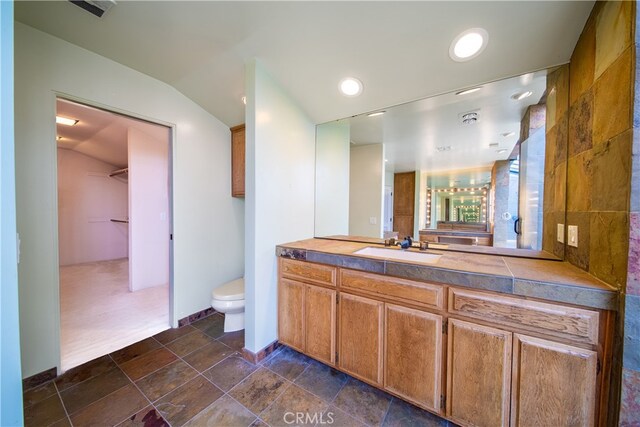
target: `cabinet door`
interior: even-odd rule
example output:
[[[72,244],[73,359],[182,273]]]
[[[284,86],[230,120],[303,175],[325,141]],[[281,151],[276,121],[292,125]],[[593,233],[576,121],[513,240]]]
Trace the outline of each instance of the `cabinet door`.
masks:
[[[231,129],[232,139],[232,197],[244,197],[245,193],[245,125],[241,125]]]
[[[279,282],[278,291],[278,338],[280,342],[298,350],[304,352],[304,343],[305,339],[304,334],[304,297],[306,285],[295,281],[281,278]]]
[[[455,421],[465,425],[486,426],[506,426],[509,421],[509,407],[511,375],[512,333],[455,319],[449,319],[447,366],[447,392],[446,403],[447,415]]]
[[[394,305],[388,304],[385,307],[385,339],[384,380],[385,388],[409,400],[440,413],[442,346],[442,316]]]
[[[384,303],[367,298],[341,293],[339,299],[339,366],[347,372],[358,378],[382,385],[383,308]]]
[[[596,352],[541,339],[515,334],[514,343],[513,376],[511,419],[513,426],[538,426],[547,425],[570,426],[591,426],[595,424],[597,357]]]
[[[334,365],[335,361],[335,342],[336,298],[336,291],[315,286],[307,285],[305,299],[305,329],[306,353],[311,356],[328,364]]]

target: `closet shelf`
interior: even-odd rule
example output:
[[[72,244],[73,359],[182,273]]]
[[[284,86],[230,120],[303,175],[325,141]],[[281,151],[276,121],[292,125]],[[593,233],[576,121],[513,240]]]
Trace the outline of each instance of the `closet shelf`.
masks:
[[[117,176],[126,175],[128,176],[128,168],[122,168],[124,169],[119,169],[111,172],[110,174],[109,172],[109,177],[113,177]]]

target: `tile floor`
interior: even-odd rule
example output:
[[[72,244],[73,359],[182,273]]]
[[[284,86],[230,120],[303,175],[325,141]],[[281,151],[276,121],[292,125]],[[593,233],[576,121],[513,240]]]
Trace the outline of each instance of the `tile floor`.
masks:
[[[168,426],[255,426],[326,425],[352,427],[368,425],[399,426],[448,426],[447,422],[285,347],[281,347],[257,366],[248,362],[239,355],[244,341],[243,331],[223,334],[223,315],[214,314],[189,326],[171,329],[70,370],[55,380],[24,392],[25,426]],[[291,413],[308,413],[317,418],[297,421]]]

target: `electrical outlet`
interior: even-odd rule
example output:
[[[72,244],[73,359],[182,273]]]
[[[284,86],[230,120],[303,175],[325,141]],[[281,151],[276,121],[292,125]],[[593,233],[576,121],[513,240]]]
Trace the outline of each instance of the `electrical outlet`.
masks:
[[[377,217],[370,217],[370,224],[372,225],[376,225],[377,223]]]
[[[564,237],[565,231],[564,224],[557,224],[557,241],[560,243],[564,243]]]
[[[568,245],[574,247],[578,247],[578,226],[574,225],[569,225],[568,228]]]

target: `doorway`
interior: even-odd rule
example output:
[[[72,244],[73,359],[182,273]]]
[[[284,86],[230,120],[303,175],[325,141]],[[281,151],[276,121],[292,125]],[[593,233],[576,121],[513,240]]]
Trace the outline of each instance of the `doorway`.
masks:
[[[171,128],[59,98],[56,103],[57,165],[61,348],[61,372],[149,337],[169,328],[171,260],[170,253],[171,218],[170,211],[171,190],[170,181]]]

